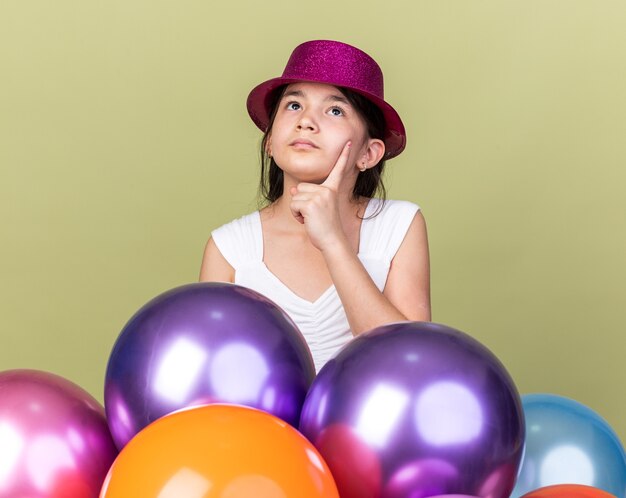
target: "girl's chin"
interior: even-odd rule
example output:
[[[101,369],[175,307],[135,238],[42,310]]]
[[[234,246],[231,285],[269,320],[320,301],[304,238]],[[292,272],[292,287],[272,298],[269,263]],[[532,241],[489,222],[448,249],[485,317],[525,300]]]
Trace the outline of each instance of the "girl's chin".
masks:
[[[321,185],[325,180],[325,178],[313,177],[297,177],[293,176],[291,177],[292,179],[294,184],[305,183]]]
[[[289,178],[298,183],[304,182],[309,183],[315,183],[320,184],[324,182],[329,173],[329,170],[322,171],[318,168],[297,168],[291,167],[285,169],[281,168],[283,172],[285,179]]]

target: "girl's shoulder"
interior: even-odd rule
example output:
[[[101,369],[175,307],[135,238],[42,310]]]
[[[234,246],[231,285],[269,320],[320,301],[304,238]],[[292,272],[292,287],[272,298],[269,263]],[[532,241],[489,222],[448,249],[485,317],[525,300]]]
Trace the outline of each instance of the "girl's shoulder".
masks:
[[[387,220],[388,219],[393,219],[398,217],[402,218],[407,217],[412,218],[420,210],[420,206],[413,202],[406,200],[402,200],[371,198],[368,204],[366,218],[370,217],[373,219],[379,218]]]
[[[416,203],[404,200],[384,200],[372,197],[368,206],[361,230],[361,236],[362,252],[377,258],[381,258],[388,262],[392,260],[405,237],[409,228],[420,208]]]
[[[236,229],[243,227],[249,227],[253,225],[258,222],[259,216],[259,211],[253,211],[255,212],[248,213],[223,224],[217,228],[212,231],[212,233],[216,231],[226,231]]]
[[[259,255],[262,254],[262,239],[259,212],[256,211],[242,216],[222,225],[211,231],[211,237],[222,254],[233,268],[237,268],[246,261],[259,259]]]

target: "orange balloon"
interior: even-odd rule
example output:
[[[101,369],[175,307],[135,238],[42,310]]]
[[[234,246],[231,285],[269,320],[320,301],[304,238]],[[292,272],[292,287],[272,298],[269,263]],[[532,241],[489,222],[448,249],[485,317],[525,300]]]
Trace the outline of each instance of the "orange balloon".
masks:
[[[521,498],[617,498],[612,494],[607,492],[590,486],[574,484],[560,484],[543,487],[530,492],[522,496]]]
[[[311,443],[295,429],[283,421],[263,411],[236,405],[213,404],[180,410],[155,421],[140,432],[125,446],[113,464],[102,488],[100,498],[237,498],[244,497],[267,498],[339,498],[335,483],[325,462]]]

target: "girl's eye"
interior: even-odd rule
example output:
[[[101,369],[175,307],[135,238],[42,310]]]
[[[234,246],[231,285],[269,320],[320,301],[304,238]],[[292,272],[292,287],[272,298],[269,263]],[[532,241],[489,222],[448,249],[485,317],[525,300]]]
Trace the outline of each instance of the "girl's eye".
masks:
[[[291,101],[287,103],[285,108],[288,110],[295,111],[299,110],[303,107],[297,102],[295,101]],[[345,115],[345,114],[344,110],[340,107],[336,106],[333,106],[328,112],[332,114],[334,116],[340,116]]]

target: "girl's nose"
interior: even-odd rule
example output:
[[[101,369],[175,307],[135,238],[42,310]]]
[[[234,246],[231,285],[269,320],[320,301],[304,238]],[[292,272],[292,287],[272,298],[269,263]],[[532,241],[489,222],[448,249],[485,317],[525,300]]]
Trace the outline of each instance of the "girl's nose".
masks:
[[[307,114],[302,114],[298,122],[297,127],[298,130],[307,129],[313,131],[317,130],[316,129],[316,125],[313,119]]]

